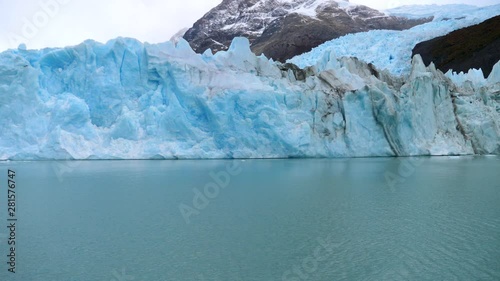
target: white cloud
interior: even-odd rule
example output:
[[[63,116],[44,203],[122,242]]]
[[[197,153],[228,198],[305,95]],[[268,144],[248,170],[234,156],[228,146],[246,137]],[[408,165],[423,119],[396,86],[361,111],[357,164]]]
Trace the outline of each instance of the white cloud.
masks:
[[[119,36],[136,38],[142,41],[155,42],[162,42],[166,41],[179,30],[185,27],[189,27],[198,19],[213,7],[219,4],[222,0],[170,0],[166,1],[158,0],[109,0],[105,1],[97,0],[26,0],[22,1],[0,1],[0,50],[18,47],[19,39],[27,44],[28,48],[37,48],[72,45],[77,44],[89,38],[103,42]],[[45,21],[44,15],[49,20]]]

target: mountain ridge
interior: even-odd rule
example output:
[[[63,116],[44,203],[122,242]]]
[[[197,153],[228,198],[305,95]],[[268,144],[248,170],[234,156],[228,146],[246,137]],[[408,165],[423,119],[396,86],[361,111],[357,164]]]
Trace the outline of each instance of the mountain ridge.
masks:
[[[325,42],[347,34],[379,29],[387,29],[400,30],[410,28],[416,25],[431,21],[431,17],[416,19],[409,19],[402,17],[391,16],[366,6],[353,4],[347,1],[315,0],[224,0],[201,18],[185,33],[184,37],[196,52],[201,53],[208,49],[217,52],[221,50],[227,50],[233,38],[242,36],[248,38],[251,44],[252,51],[259,55],[264,54],[268,57],[282,62],[296,55],[304,53]]]

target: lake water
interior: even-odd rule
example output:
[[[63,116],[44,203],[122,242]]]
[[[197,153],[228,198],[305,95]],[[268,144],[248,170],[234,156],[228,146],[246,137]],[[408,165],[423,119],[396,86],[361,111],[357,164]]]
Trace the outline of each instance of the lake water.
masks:
[[[435,158],[400,158],[288,160],[138,161],[13,162],[0,162],[0,280],[45,281],[98,280],[113,281],[170,280],[183,281],[226,280],[230,281],[277,280],[500,280],[500,157],[439,157]],[[7,169],[15,170],[16,194],[16,274],[8,273],[9,235],[7,216]]]

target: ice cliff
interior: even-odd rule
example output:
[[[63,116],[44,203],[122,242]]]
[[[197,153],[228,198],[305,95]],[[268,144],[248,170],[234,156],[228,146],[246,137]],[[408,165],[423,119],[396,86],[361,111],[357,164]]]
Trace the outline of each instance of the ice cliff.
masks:
[[[500,62],[489,77],[476,85],[466,78],[475,73],[462,74],[456,83],[432,66],[426,67],[418,56],[413,60],[409,77],[401,78],[354,58],[322,58],[322,69],[315,67],[300,69],[294,65],[277,63],[251,53],[247,39],[236,38],[227,52],[196,54],[185,41],[152,45],[121,37],[106,44],[88,41],[73,47],[35,51],[20,49],[0,53],[0,159],[144,159],[282,157],[336,157],[489,154],[500,154]]]

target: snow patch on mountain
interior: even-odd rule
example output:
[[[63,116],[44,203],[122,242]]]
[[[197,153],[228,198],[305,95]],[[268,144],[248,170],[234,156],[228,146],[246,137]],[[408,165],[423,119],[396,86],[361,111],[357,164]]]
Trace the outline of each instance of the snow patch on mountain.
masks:
[[[385,10],[384,11],[387,15],[398,16],[410,18],[434,17],[434,21],[442,21],[442,20],[462,18],[466,15],[471,11],[478,9],[478,7],[473,5],[458,4],[440,5],[434,4],[432,5],[407,5]]]
[[[329,0],[309,0],[301,1],[294,0],[286,1],[280,1],[283,3],[289,3],[291,8],[284,6],[288,13],[296,13],[304,15],[315,19],[317,15],[320,8],[328,6],[336,6],[344,10],[348,11],[353,8],[360,6],[347,1],[343,1],[339,0],[335,1]]]

